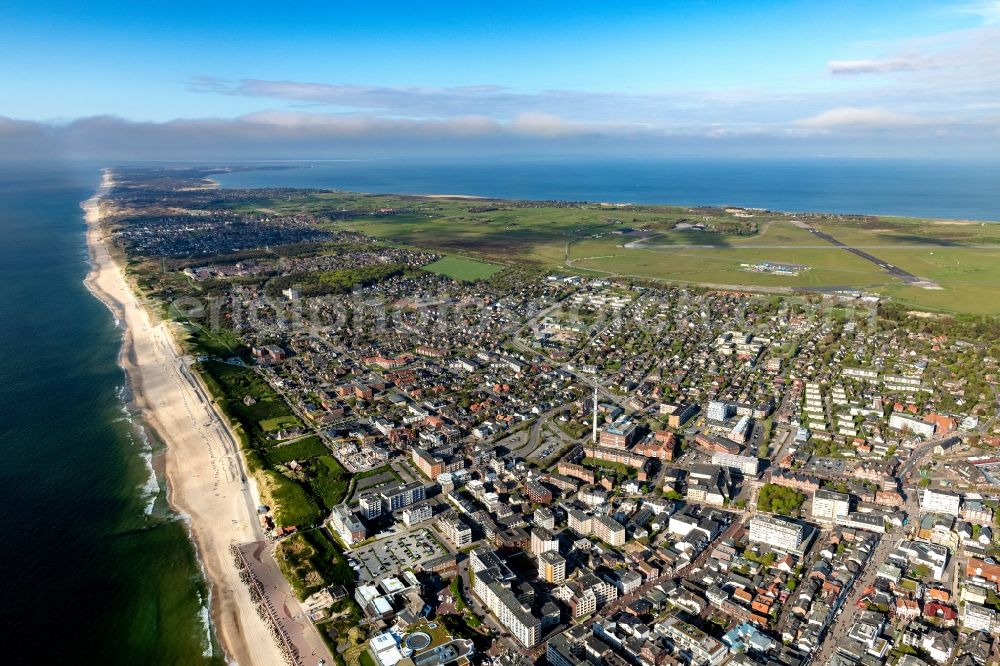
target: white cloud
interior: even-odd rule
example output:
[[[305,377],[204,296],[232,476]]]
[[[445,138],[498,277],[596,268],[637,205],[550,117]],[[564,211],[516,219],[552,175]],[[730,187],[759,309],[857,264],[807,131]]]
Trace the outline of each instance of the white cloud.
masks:
[[[954,11],[960,14],[976,16],[980,17],[985,24],[995,24],[1000,23],[1000,0],[980,0],[956,7]]]
[[[506,112],[530,104],[533,96],[514,93],[501,86],[489,84],[440,88],[436,87],[407,86],[401,87],[279,80],[244,79],[233,81],[211,77],[198,77],[190,82],[189,87],[191,91],[287,101],[308,104],[383,112],[412,117],[435,115],[451,116],[473,114],[487,108]]]
[[[837,107],[801,121],[773,126],[721,126],[710,123],[681,127],[575,122],[551,115],[525,114],[504,122],[481,116],[417,120],[346,114],[319,113],[277,109],[229,119],[213,118],[179,119],[167,122],[135,122],[111,116],[88,117],[64,124],[21,121],[0,117],[0,154],[16,159],[63,159],[68,157],[101,160],[169,159],[192,161],[223,161],[233,159],[318,159],[404,155],[422,158],[451,155],[568,155],[572,154],[634,156],[703,155],[883,155],[998,154],[1000,138],[994,131],[997,125],[929,124],[924,119],[878,108]],[[885,129],[875,141],[865,129]]]
[[[832,61],[828,62],[828,73],[835,75],[880,74],[885,73],[917,70],[927,65],[907,58],[895,57],[897,58]]]
[[[917,116],[895,112],[882,107],[851,107],[845,106],[824,111],[814,116],[796,121],[796,125],[817,129],[852,128],[888,128],[911,127],[930,124],[930,120]]]
[[[442,88],[418,86],[400,87],[252,79],[232,81],[202,76],[189,82],[189,90],[201,93],[233,95],[286,102],[290,107],[315,106],[341,111],[375,114],[391,117],[416,119],[482,116],[528,128],[544,128],[545,132],[564,132],[568,121],[564,120],[556,128],[551,121],[552,116],[590,124],[632,126],[657,125],[663,127],[698,126],[710,121],[723,122],[727,114],[738,113],[745,107],[747,112],[760,113],[768,104],[760,91],[686,91],[627,93],[612,91],[548,90],[521,92],[493,84],[470,85]]]

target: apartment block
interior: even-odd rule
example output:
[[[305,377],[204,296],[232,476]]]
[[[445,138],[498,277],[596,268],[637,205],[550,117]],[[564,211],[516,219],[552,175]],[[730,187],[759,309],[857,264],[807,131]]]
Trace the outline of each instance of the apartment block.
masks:
[[[761,543],[779,550],[791,552],[796,551],[805,539],[806,533],[805,526],[790,520],[775,516],[763,515],[757,515],[750,521],[749,540],[756,543]]]
[[[401,515],[403,523],[408,527],[429,520],[433,517],[433,511],[430,503],[421,502],[404,508]]]
[[[926,438],[933,437],[936,427],[934,423],[928,423],[915,417],[904,414],[895,413],[890,416],[889,423],[889,427],[898,430],[905,432],[909,432]]]
[[[361,496],[359,500],[359,504],[361,512],[365,519],[370,520],[377,518],[383,513],[383,504],[382,499],[378,494],[370,493]]]
[[[844,494],[821,489],[816,491],[813,497],[811,514],[813,519],[824,524],[834,524],[838,518],[846,517],[850,511],[850,495]]]
[[[738,455],[726,452],[716,451],[712,455],[712,464],[737,470],[748,476],[756,476],[761,462],[756,456],[746,456]]]
[[[592,521],[592,533],[599,539],[612,546],[624,546],[626,539],[626,532],[625,527],[612,518],[605,516],[595,516]]]
[[[707,406],[706,415],[708,419],[721,422],[726,421],[731,415],[735,413],[735,405],[721,401],[710,401]]]
[[[379,490],[383,501],[383,511],[394,511],[410,505],[426,498],[426,489],[422,483],[417,481]]]
[[[592,531],[592,518],[589,514],[576,509],[568,511],[568,524],[569,528],[582,535],[589,535]]]
[[[413,447],[411,454],[411,460],[420,472],[430,479],[435,479],[441,474],[445,472],[445,463],[443,459],[433,455],[423,448],[417,447]]]
[[[538,644],[541,638],[541,620],[532,614],[528,605],[519,600],[509,586],[509,581],[515,578],[513,574],[494,551],[481,547],[473,550],[470,554],[470,566],[475,574],[474,579],[473,591],[497,618],[525,647],[530,648]]]
[[[533,555],[538,556],[545,552],[554,551],[558,552],[559,548],[559,540],[551,531],[543,527],[537,526],[531,530],[531,551]]]
[[[365,527],[346,504],[341,504],[334,507],[331,516],[330,524],[345,543],[349,545],[365,539],[367,535],[367,531]]]
[[[441,520],[438,524],[446,538],[457,548],[461,548],[472,544],[472,529],[461,516],[450,516]]]
[[[920,508],[923,512],[944,514],[954,516],[958,516],[960,511],[961,496],[953,492],[936,490],[929,488],[923,491],[920,504]]]
[[[538,574],[539,578],[551,584],[558,585],[562,584],[565,580],[566,576],[566,559],[554,551],[544,551],[538,555]]]

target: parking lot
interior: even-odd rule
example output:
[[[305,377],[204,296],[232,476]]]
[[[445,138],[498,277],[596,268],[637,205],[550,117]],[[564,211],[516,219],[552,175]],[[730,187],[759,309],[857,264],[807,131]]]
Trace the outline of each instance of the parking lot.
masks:
[[[799,470],[803,473],[811,473],[819,475],[830,474],[841,475],[846,472],[846,460],[824,457],[818,457],[814,456]]]
[[[545,459],[552,455],[563,446],[565,446],[565,442],[553,437],[548,437],[543,442],[541,446],[531,453],[528,457],[538,459]]]
[[[425,528],[410,533],[394,536],[371,543],[350,553],[348,561],[356,573],[356,578],[359,583],[366,583],[413,568],[425,561],[443,555],[447,552],[431,535]]]

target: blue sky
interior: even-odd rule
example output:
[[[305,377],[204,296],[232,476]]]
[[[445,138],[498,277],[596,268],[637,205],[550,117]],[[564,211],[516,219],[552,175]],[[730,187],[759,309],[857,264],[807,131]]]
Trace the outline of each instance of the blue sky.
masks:
[[[887,154],[994,149],[1000,141],[1000,2],[923,0],[846,2],[649,2],[616,7],[611,3],[408,3],[51,2],[8,2],[0,5],[0,136],[10,141],[68,141],[84,153],[116,130],[151,150],[185,141],[220,151],[237,144],[292,155],[296,144],[357,151],[366,146],[417,146],[433,139],[455,148],[498,144],[515,150],[610,149],[765,152],[775,150],[822,153],[837,149]]]

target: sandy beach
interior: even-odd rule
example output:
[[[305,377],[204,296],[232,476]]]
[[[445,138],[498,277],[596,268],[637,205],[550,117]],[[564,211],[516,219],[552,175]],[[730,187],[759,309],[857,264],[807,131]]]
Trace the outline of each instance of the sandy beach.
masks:
[[[285,662],[264,621],[258,617],[247,586],[240,579],[230,552],[230,545],[263,539],[256,516],[256,495],[252,480],[246,479],[236,441],[203,392],[164,322],[153,321],[131,290],[124,275],[110,254],[101,230],[101,198],[114,184],[107,169],[98,192],[82,204],[88,225],[87,241],[93,267],[85,282],[90,290],[114,312],[124,328],[120,363],[127,374],[137,408],[166,446],[166,472],[170,505],[188,518],[191,534],[211,590],[211,617],[228,659],[247,666],[281,664]]]

